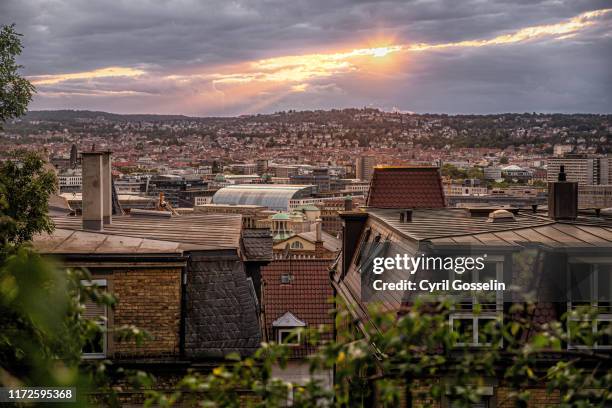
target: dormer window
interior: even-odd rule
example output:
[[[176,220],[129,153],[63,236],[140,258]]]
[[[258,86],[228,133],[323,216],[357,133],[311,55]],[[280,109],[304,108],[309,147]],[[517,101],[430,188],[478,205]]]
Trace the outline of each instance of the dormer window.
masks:
[[[275,333],[276,339],[278,343],[293,346],[297,346],[301,344],[301,334],[298,329],[306,326],[306,322],[304,322],[288,311],[283,315],[271,323]]]

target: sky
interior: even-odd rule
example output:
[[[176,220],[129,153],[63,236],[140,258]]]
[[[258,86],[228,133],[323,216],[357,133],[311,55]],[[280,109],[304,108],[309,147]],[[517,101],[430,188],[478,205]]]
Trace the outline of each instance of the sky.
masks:
[[[342,0],[275,1],[183,0],[0,0],[0,24],[15,23],[17,31],[23,34],[22,72],[38,89],[30,109],[86,109],[122,113],[156,113],[201,116],[225,116],[294,110],[368,107],[422,113],[490,113],[515,112],[612,113],[612,0],[418,0],[390,1]]]

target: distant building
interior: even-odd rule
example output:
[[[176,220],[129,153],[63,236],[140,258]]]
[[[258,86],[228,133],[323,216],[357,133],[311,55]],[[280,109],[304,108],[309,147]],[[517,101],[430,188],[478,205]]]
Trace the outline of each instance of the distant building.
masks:
[[[581,185],[587,185],[610,184],[612,181],[611,173],[612,169],[611,163],[612,159],[606,156],[602,157],[596,157],[584,155],[567,155],[563,157],[552,157],[547,160],[548,165],[547,170],[548,175],[547,181],[552,182],[557,180],[557,175],[560,170],[560,166],[564,165],[564,169],[568,181],[574,181]]]
[[[268,173],[268,160],[266,159],[258,159],[256,162],[256,173],[259,175],[263,175]]]
[[[562,156],[573,151],[573,146],[568,144],[558,144],[553,146],[553,154],[556,156]]]
[[[374,172],[374,168],[377,164],[377,160],[375,156],[364,155],[357,158],[355,166],[356,172],[356,178],[365,181],[370,181]]]
[[[241,185],[233,185],[222,188],[215,193],[212,199],[212,204],[252,205],[261,206],[271,210],[282,211],[288,211],[292,200],[299,200],[311,197],[315,187],[312,185],[293,185],[271,184],[245,184]]]
[[[68,171],[58,176],[60,192],[77,192],[81,190],[82,182],[82,175],[80,170],[68,170]]]
[[[316,185],[316,192],[328,192],[338,190],[340,189],[340,184],[338,178],[335,176],[331,176],[327,168],[314,168],[311,173],[295,175],[290,176],[290,180],[291,184],[310,185]]]
[[[484,178],[487,180],[497,180],[502,178],[502,173],[501,168],[497,167],[485,167],[483,171],[484,171]]]
[[[606,208],[612,208],[612,185],[579,185],[578,190],[578,204],[579,208],[597,208],[601,209]]]
[[[208,190],[208,183],[198,177],[189,177],[170,175],[152,176],[148,183],[146,194],[152,196],[156,196],[160,193],[164,193],[166,201],[170,202],[171,205],[176,208],[181,207],[193,207],[195,204],[195,197],[210,196],[215,192]]]
[[[516,180],[525,182],[531,180],[533,176],[533,172],[529,169],[523,168],[519,166],[515,165],[509,165],[501,169],[502,177],[508,180]]]

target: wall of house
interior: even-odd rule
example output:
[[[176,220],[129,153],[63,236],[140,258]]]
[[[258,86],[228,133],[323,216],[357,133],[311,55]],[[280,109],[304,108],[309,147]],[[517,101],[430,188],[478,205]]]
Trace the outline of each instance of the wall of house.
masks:
[[[114,270],[109,277],[112,281],[112,291],[117,298],[118,302],[113,312],[113,323],[116,328],[122,325],[133,325],[148,332],[153,338],[138,346],[132,341],[119,341],[115,338],[110,350],[116,358],[142,357],[149,356],[175,356],[179,354],[181,293],[181,267],[163,269],[147,269],[143,268]]]
[[[309,370],[309,363],[304,360],[293,360],[288,362],[285,368],[281,368],[276,365],[272,367],[272,376],[294,384],[304,384],[310,380],[311,378]],[[332,370],[327,370],[323,371],[321,370],[315,372],[313,375],[313,379],[318,380],[324,389],[331,389],[333,385],[333,375]]]

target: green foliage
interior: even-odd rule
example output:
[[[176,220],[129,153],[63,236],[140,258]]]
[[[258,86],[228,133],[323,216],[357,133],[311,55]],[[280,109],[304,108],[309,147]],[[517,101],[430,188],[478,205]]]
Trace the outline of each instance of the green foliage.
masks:
[[[24,115],[35,91],[33,85],[26,79],[20,76],[18,71],[22,67],[17,64],[15,58],[21,53],[22,49],[20,34],[16,33],[14,29],[14,25],[9,25],[0,27],[0,129],[2,129],[2,124],[10,119]]]
[[[351,330],[341,330],[338,335],[347,340],[343,342],[328,341],[320,342],[323,328],[307,330],[301,334],[314,344],[320,344],[318,351],[309,357],[311,378],[306,383],[294,384],[272,378],[272,365],[286,366],[288,355],[288,346],[265,342],[255,355],[241,360],[238,356],[231,356],[231,361],[206,375],[191,373],[182,380],[172,394],[155,391],[148,392],[148,404],[168,407],[180,404],[210,407],[282,407],[291,394],[293,406],[300,407],[332,406],[337,407],[370,406],[375,399],[378,404],[390,407],[399,405],[402,393],[408,390],[414,399],[438,401],[444,396],[453,400],[453,406],[468,407],[477,402],[487,384],[486,378],[499,378],[509,390],[508,397],[498,403],[525,407],[532,395],[530,388],[544,385],[549,393],[559,392],[563,407],[596,407],[612,401],[612,374],[605,369],[612,364],[610,355],[601,355],[601,367],[584,368],[582,361],[593,356],[591,350],[572,352],[571,358],[562,358],[569,336],[559,321],[537,326],[531,321],[534,304],[515,304],[509,312],[513,317],[503,323],[495,320],[485,326],[483,334],[488,340],[488,346],[458,346],[459,335],[449,327],[449,314],[453,307],[451,302],[444,301],[435,303],[418,301],[402,317],[373,307],[369,312],[370,319],[362,328],[364,336],[352,337]],[[316,379],[315,372],[334,369],[335,384],[332,389],[326,389]],[[353,320],[347,310],[341,307],[334,311],[337,321]],[[577,319],[596,317],[592,310],[585,310],[569,317]],[[592,333],[588,341],[611,334],[609,330],[605,333]],[[553,356],[547,365],[541,363]]]
[[[53,225],[48,215],[48,201],[50,194],[56,190],[56,177],[54,172],[45,168],[45,162],[36,153],[20,153],[0,165],[0,232],[1,240],[0,244],[5,250],[8,245],[18,245],[31,240],[35,234],[43,232],[51,233]]]

